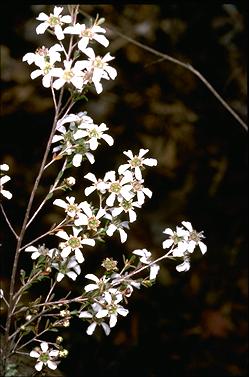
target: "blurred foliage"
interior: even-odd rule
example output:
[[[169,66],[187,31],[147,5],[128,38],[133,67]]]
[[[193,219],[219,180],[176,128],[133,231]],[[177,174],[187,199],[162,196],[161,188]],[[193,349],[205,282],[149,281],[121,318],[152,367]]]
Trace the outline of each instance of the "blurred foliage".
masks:
[[[158,159],[158,166],[147,170],[146,184],[153,192],[153,196],[139,212],[137,222],[131,226],[127,243],[121,246],[118,238],[108,239],[106,244],[89,251],[83,266],[83,274],[91,272],[100,273],[99,266],[106,256],[117,258],[121,263],[122,256],[135,248],[148,248],[156,258],[161,255],[162,230],[166,227],[174,227],[183,220],[189,220],[198,231],[204,230],[208,251],[204,258],[197,254],[188,274],[177,274],[174,262],[168,261],[161,266],[158,283],[151,288],[135,292],[129,303],[130,313],[126,319],[121,319],[108,338],[100,332],[89,338],[85,332],[85,325],[75,319],[70,328],[64,331],[64,346],[68,345],[70,356],[61,365],[61,370],[68,376],[133,376],[153,377],[170,375],[197,376],[243,376],[247,374],[247,302],[248,296],[247,239],[247,134],[240,125],[193,74],[180,66],[164,61],[116,35],[113,26],[123,33],[153,48],[189,63],[197,68],[245,121],[247,116],[247,24],[248,12],[246,2],[223,4],[210,2],[179,2],[161,6],[157,4],[81,5],[82,10],[94,17],[98,14],[107,20],[107,36],[111,42],[108,50],[115,58],[113,65],[118,71],[117,79],[104,82],[104,92],[98,97],[93,89],[89,95],[89,102],[77,105],[77,111],[87,110],[96,122],[105,122],[115,140],[113,148],[102,145],[96,153],[95,166],[88,164],[73,171],[79,183],[76,196],[82,199],[85,182],[82,176],[90,170],[101,177],[107,170],[115,169],[125,161],[122,151],[132,149],[135,153],[141,148],[150,148],[150,155]],[[40,78],[32,81],[29,76],[31,68],[22,62],[22,56],[43,44],[53,43],[50,36],[37,36],[34,32],[37,13],[51,9],[49,5],[5,4],[0,7],[8,15],[2,19],[1,64],[1,161],[9,164],[12,178],[7,188],[15,195],[5,206],[15,229],[20,229],[26,203],[39,166],[53,118],[53,105],[49,91],[41,87]],[[27,234],[27,240],[33,239],[62,217],[60,210],[48,204]],[[3,239],[1,268],[5,286],[9,284],[8,276],[14,251],[14,240],[3,223],[1,235]],[[60,166],[47,170],[34,204],[36,208]],[[70,289],[76,294],[80,291],[83,277],[74,282],[62,280],[61,289]],[[22,264],[27,268],[30,256],[24,256]],[[50,237],[45,241],[52,246],[57,241]]]

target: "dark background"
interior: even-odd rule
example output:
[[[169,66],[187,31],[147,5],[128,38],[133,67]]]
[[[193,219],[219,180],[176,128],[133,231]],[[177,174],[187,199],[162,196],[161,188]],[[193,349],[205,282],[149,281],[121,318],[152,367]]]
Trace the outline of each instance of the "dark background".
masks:
[[[89,272],[100,274],[98,267],[107,255],[120,260],[122,254],[128,255],[134,248],[148,248],[156,258],[162,255],[163,228],[177,226],[182,220],[190,221],[198,231],[204,230],[208,251],[204,257],[196,250],[190,271],[184,274],[176,272],[174,260],[162,263],[157,283],[152,288],[137,290],[129,300],[129,314],[125,319],[121,318],[108,338],[99,330],[91,338],[85,334],[86,325],[80,321],[73,320],[69,329],[63,329],[64,345],[69,351],[69,356],[59,366],[66,376],[141,376],[146,377],[169,376],[245,376],[247,372],[247,299],[248,295],[247,240],[247,133],[198,79],[189,71],[143,50],[115,34],[112,25],[123,33],[153,48],[191,64],[203,74],[243,120],[247,123],[247,24],[248,12],[246,1],[227,4],[208,2],[170,3],[164,6],[156,4],[97,5],[81,5],[82,9],[93,17],[105,17],[111,46],[107,50],[116,58],[111,64],[118,70],[117,80],[103,81],[104,91],[98,97],[93,89],[89,94],[89,102],[76,107],[78,111],[86,110],[97,123],[105,122],[115,140],[114,146],[109,148],[104,141],[95,154],[96,162],[92,167],[87,162],[80,168],[71,170],[80,183],[72,194],[83,200],[84,176],[89,170],[99,176],[125,162],[122,151],[130,149],[136,153],[141,148],[150,148],[150,156],[158,159],[158,166],[146,170],[146,184],[154,193],[138,213],[138,219],[130,228],[127,242],[122,245],[116,235],[90,252],[82,266],[82,277]],[[40,78],[32,81],[29,76],[32,67],[22,62],[22,55],[52,41],[47,35],[37,36],[34,32],[37,23],[35,19],[41,11],[48,12],[49,6],[1,4],[1,163],[9,163],[12,179],[5,187],[13,193],[14,199],[5,202],[5,208],[15,229],[20,229],[26,204],[44,152],[53,116],[53,105],[49,91],[41,86]],[[7,225],[1,225],[3,239],[1,269],[3,286],[9,286],[9,272],[15,245],[12,235],[8,234]],[[45,231],[62,216],[60,210],[48,205],[26,235],[28,241]],[[60,166],[59,164],[46,172],[34,204],[35,209]],[[79,277],[75,283],[64,279],[60,290],[72,289],[74,295],[79,293],[84,279]],[[30,257],[25,255],[21,263],[24,267],[29,265]],[[55,240],[50,237],[45,241],[52,246]]]

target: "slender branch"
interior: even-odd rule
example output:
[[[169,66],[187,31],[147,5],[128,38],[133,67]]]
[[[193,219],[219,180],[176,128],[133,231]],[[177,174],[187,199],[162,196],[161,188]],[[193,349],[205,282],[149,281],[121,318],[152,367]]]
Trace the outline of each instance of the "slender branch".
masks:
[[[1,203],[0,206],[5,219],[10,229],[14,235],[17,240],[18,238],[18,236],[12,226],[3,207]]]
[[[191,64],[183,62],[167,54],[163,53],[140,42],[128,36],[121,32],[115,27],[107,23],[106,24],[110,30],[118,35],[122,38],[143,49],[153,54],[162,58],[161,60],[167,60],[184,68],[188,70],[198,77],[209,90],[216,98],[226,109],[240,124],[248,132],[248,126],[241,118],[232,108],[222,97],[209,82],[198,70],[194,68]],[[92,18],[89,14],[81,10],[80,9],[80,13],[89,18]]]

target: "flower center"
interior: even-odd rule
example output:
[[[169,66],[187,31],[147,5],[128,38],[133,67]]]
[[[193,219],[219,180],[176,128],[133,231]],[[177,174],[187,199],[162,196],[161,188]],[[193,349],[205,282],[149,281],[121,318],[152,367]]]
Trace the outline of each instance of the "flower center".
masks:
[[[61,24],[60,17],[57,17],[53,15],[50,15],[50,16],[48,20],[49,25],[52,27],[57,26],[55,25],[59,25]]]
[[[132,182],[132,184],[134,191],[141,191],[143,189],[143,185],[140,183],[138,182],[140,181],[136,181]]]
[[[95,129],[93,129],[89,131],[89,137],[91,138],[95,137],[96,138],[100,138],[99,132]]]
[[[98,226],[100,225],[100,221],[94,216],[93,216],[89,218],[88,221],[88,229],[92,229],[91,230],[97,231]]]
[[[80,238],[76,237],[71,237],[68,241],[68,245],[73,249],[81,247],[81,245]]]
[[[137,167],[142,165],[142,159],[137,156],[135,156],[131,161],[130,159],[130,163],[131,167]]]
[[[124,210],[126,212],[134,207],[132,205],[132,200],[128,201],[129,200],[123,200],[121,204],[121,206]]]
[[[42,353],[39,358],[41,362],[42,361],[44,363],[46,363],[49,359],[49,355],[46,353]]]
[[[74,75],[72,71],[70,70],[65,70],[63,74],[63,79],[68,82],[72,80],[70,79],[72,79]]]
[[[115,182],[111,184],[109,190],[111,192],[113,192],[117,194],[119,193],[121,189],[121,184],[120,186],[119,182]]]
[[[101,70],[104,66],[104,62],[103,64],[102,60],[100,56],[97,56],[94,61],[94,67],[99,68],[101,68]]]

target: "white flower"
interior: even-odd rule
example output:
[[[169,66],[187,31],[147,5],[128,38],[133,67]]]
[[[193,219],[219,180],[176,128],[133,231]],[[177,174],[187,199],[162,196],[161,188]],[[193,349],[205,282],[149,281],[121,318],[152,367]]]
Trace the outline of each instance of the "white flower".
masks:
[[[67,195],[66,199],[68,202],[68,203],[61,199],[56,199],[53,203],[53,204],[61,207],[64,208],[68,216],[73,218],[81,212],[81,207],[77,204],[75,202],[75,197],[68,197]]]
[[[62,230],[55,234],[59,237],[62,238],[67,241],[62,243],[61,242],[60,246],[62,249],[61,255],[64,259],[68,257],[69,254],[73,251],[75,252],[75,256],[78,263],[83,263],[84,259],[83,255],[80,249],[82,248],[85,243],[85,245],[94,246],[95,244],[95,240],[87,238],[83,238],[80,236],[78,237],[79,232],[80,234],[81,229],[80,229],[73,227],[73,235],[69,235],[64,231]]]
[[[37,49],[35,54],[33,53],[29,53],[25,54],[22,60],[26,61],[30,64],[34,63],[40,68],[32,72],[30,76],[34,79],[41,75],[43,76],[42,81],[43,86],[47,88],[50,87],[53,71],[55,61],[61,61],[61,57],[58,51],[62,51],[64,49],[58,44],[57,44],[48,49],[44,47]]]
[[[97,319],[95,316],[96,313],[101,306],[99,304],[95,303],[92,306],[93,312],[91,313],[87,311],[84,311],[80,312],[79,317],[80,318],[85,318],[93,322],[88,326],[88,327],[86,331],[87,335],[92,335],[95,330],[97,325],[103,326],[102,327],[104,331],[107,336],[110,334],[110,327],[101,319]]]
[[[107,316],[110,318],[109,323],[110,328],[114,327],[115,326],[117,322],[117,318],[118,314],[124,316],[125,316],[130,312],[118,303],[122,300],[122,294],[117,290],[113,288],[110,288],[108,292],[104,292],[103,296],[105,301],[106,301],[106,306],[105,304],[104,309],[100,309],[96,315],[97,318],[102,318]]]
[[[113,217],[107,213],[106,218],[111,218],[113,222],[111,222],[108,226],[106,233],[107,235],[111,237],[114,233],[116,231],[118,231],[120,236],[121,243],[124,243],[127,239],[127,234],[124,228],[129,229],[128,221],[118,222],[120,221],[113,220]]]
[[[5,175],[0,178],[0,194],[1,194],[8,199],[11,199],[12,197],[12,193],[11,193],[7,190],[3,189],[3,185],[8,182],[11,178],[7,175]]]
[[[144,187],[142,183],[145,181],[143,180],[139,181],[137,180],[133,180],[132,185],[133,190],[137,196],[137,202],[141,205],[144,203],[145,199],[145,195],[147,195],[150,199],[152,195],[152,191],[149,189]]]
[[[102,289],[106,286],[105,285],[109,279],[105,275],[100,279],[96,276],[93,274],[88,274],[84,276],[86,278],[95,282],[96,283],[91,283],[85,286],[85,291],[88,292],[98,289]]]
[[[54,32],[58,40],[60,40],[64,39],[64,34],[61,26],[65,23],[71,23],[72,19],[70,15],[62,16],[60,15],[63,9],[63,7],[59,7],[55,6],[54,9],[54,14],[50,13],[50,15],[49,16],[42,12],[39,15],[36,19],[40,21],[44,21],[39,25],[37,26],[36,31],[37,34],[44,34],[48,27],[54,29]]]
[[[126,151],[122,152],[131,160],[128,160],[128,164],[124,164],[119,167],[118,172],[119,174],[123,174],[126,170],[130,168],[130,169],[134,170],[135,176],[138,181],[142,181],[142,175],[141,171],[144,167],[144,165],[151,166],[156,166],[157,164],[157,160],[153,158],[145,158],[144,160],[143,156],[150,150],[148,149],[140,149],[139,154],[134,156],[131,150]]]
[[[29,246],[26,248],[25,249],[26,252],[32,252],[31,259],[35,260],[36,259],[40,256],[48,256],[49,258],[53,258],[57,253],[58,255],[58,249],[54,248],[50,249],[46,248],[45,245],[40,245],[42,246],[38,246],[38,248],[33,246]]]
[[[101,83],[100,82],[102,78],[109,80],[111,78],[113,81],[117,75],[117,73],[116,69],[108,65],[108,62],[113,59],[115,58],[111,56],[109,52],[102,58],[99,56],[95,56],[95,52],[92,48],[88,47],[88,48],[84,49],[84,53],[89,57],[89,61],[84,61],[84,68],[86,68],[87,72],[88,81],[94,83],[96,90],[98,94],[102,92],[103,88]]]
[[[108,180],[108,175],[106,180],[106,173],[105,175],[103,179],[104,180],[98,179],[97,179],[95,175],[92,173],[88,173],[83,177],[93,182],[93,185],[86,188],[85,189],[85,195],[87,196],[89,195],[96,190],[103,194],[105,193],[109,186],[106,182],[107,178]]]
[[[163,248],[169,248],[172,246],[176,246],[176,247],[173,252],[174,257],[175,256],[183,256],[186,250],[187,250],[188,244],[187,242],[188,232],[181,227],[176,226],[176,232],[169,228],[167,228],[162,232],[169,235],[169,238],[162,243]]]
[[[77,276],[81,273],[81,269],[79,264],[78,264],[76,259],[75,256],[72,256],[67,262],[67,260],[60,263],[52,263],[52,267],[56,268],[59,272],[58,272],[56,280],[59,282],[66,276],[73,280],[76,280]]]
[[[94,124],[86,123],[82,123],[77,127],[79,127],[78,131],[73,136],[75,140],[79,139],[80,138],[87,138],[86,142],[90,144],[89,145],[91,150],[96,150],[99,144],[98,139],[103,139],[111,146],[113,145],[114,141],[112,137],[104,132],[108,130],[109,128],[103,123],[102,122],[99,126]]]
[[[203,255],[205,254],[207,250],[207,246],[200,240],[205,237],[203,235],[202,233],[204,232],[197,233],[197,231],[193,230],[192,224],[190,222],[182,221],[183,226],[188,229],[189,232],[188,237],[188,246],[187,248],[188,252],[192,253],[197,245],[198,245]]]
[[[123,212],[128,213],[129,217],[129,220],[132,224],[132,222],[136,221],[137,216],[135,210],[134,212],[134,207],[140,208],[142,206],[137,202],[133,202],[131,198],[131,200],[121,199],[122,200],[118,199],[120,200],[119,205],[119,207],[116,207],[112,209],[112,215],[115,217],[119,215]],[[106,203],[108,204],[107,201]]]
[[[109,42],[107,39],[104,35],[100,35],[99,33],[105,33],[106,31],[105,29],[95,24],[91,27],[90,28],[86,28],[85,24],[81,24],[77,23],[73,26],[69,26],[64,29],[64,33],[73,34],[77,34],[80,38],[78,45],[79,49],[84,52],[84,51],[89,43],[90,40],[95,40],[101,44],[105,47],[109,46]]]
[[[57,364],[54,360],[54,358],[58,357],[59,353],[59,350],[51,349],[50,350],[47,342],[42,342],[40,345],[40,349],[37,347],[33,350],[30,352],[30,356],[34,358],[37,358],[37,362],[35,366],[36,371],[41,371],[44,365],[51,369],[54,370],[57,368]]]
[[[94,215],[94,214],[89,203],[85,201],[81,203],[80,202],[80,207],[83,211],[85,213],[79,213],[76,220],[74,222],[76,226],[86,225],[88,230],[92,230],[96,232],[98,227],[99,227],[100,223],[99,219],[106,213],[104,209],[102,208],[99,209],[96,215]]]
[[[145,264],[149,264],[151,261],[150,262],[151,253],[152,252],[150,252],[146,249],[137,249],[132,252],[132,253],[136,255],[140,256],[140,262]]]
[[[126,172],[129,174],[125,174],[117,180],[116,181],[116,176],[115,171],[110,171],[108,177],[110,181],[109,189],[107,190],[111,193],[110,194],[106,200],[106,204],[111,207],[114,203],[116,197],[123,198],[127,200],[127,201],[131,199],[133,195],[131,192],[132,186],[130,182],[131,182],[132,178],[133,178],[131,172]],[[122,211],[121,209],[120,214]],[[116,216],[118,215],[113,215]]]
[[[63,65],[64,63],[64,69],[60,68],[53,68],[51,71],[52,76],[57,77],[59,77],[53,83],[53,88],[57,89],[57,90],[67,83],[72,83],[77,89],[81,90],[83,87],[84,79],[83,77],[84,75],[82,71],[82,61],[77,61],[73,67],[72,66],[73,61],[72,60],[66,61],[68,60],[64,60]]]

